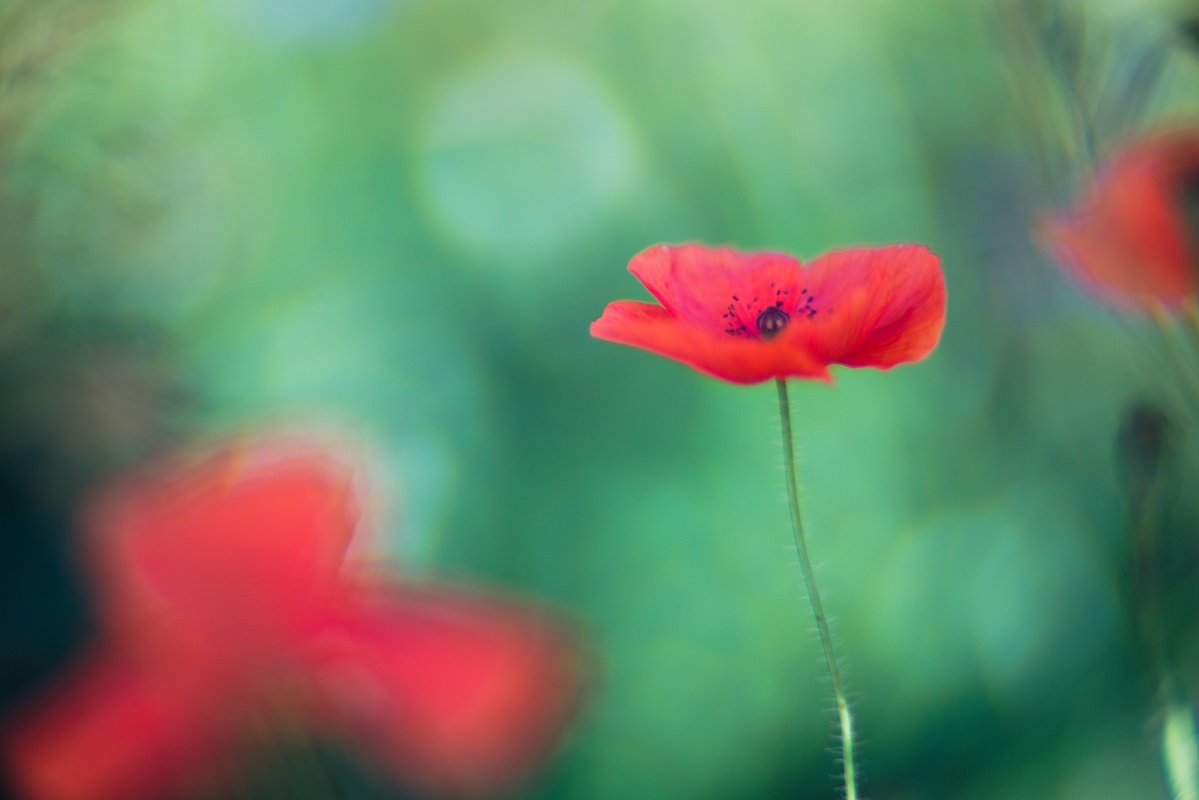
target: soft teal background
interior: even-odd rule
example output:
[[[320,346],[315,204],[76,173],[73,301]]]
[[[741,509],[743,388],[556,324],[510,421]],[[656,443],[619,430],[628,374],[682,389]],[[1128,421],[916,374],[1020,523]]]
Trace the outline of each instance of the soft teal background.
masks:
[[[941,253],[951,301],[942,345],[928,361],[889,372],[837,370],[836,385],[793,385],[805,517],[859,716],[867,791],[874,799],[1164,798],[1156,752],[1156,720],[1122,608],[1120,555],[1129,530],[1113,464],[1119,414],[1139,396],[1179,404],[1144,321],[1126,322],[1063,278],[1029,239],[1033,215],[1067,199],[1084,157],[1063,91],[1003,8],[980,2],[633,0],[184,0],[114,3],[48,0],[8,9],[9,36],[0,43],[6,208],[4,287],[10,328],[55,315],[119,320],[161,331],[173,378],[195,399],[182,423],[192,437],[259,428],[337,431],[363,451],[382,506],[377,541],[408,571],[493,584],[548,601],[579,622],[598,658],[596,688],[564,747],[528,796],[577,799],[834,797],[829,691],[789,536],[774,386],[728,386],[655,356],[589,338],[588,325],[611,299],[647,296],[624,268],[631,255],[652,243],[694,240],[815,255],[841,246],[922,241]],[[1093,4],[1087,25],[1087,90],[1122,109],[1119,83],[1150,45],[1165,54],[1161,81],[1123,125],[1177,113],[1197,96],[1194,58],[1154,7]],[[1183,652],[1195,655],[1189,614],[1182,614]]]

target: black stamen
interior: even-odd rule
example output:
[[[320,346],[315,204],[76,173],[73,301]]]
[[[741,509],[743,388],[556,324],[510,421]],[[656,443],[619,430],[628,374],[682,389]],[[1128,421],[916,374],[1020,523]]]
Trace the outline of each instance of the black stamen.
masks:
[[[790,316],[776,306],[768,306],[758,316],[756,322],[757,327],[763,339],[767,340],[773,338],[788,324]]]

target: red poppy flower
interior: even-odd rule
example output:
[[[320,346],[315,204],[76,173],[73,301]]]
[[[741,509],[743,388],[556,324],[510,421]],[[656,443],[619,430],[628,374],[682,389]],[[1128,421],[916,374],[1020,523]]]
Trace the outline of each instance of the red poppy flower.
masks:
[[[343,563],[358,517],[348,472],[316,453],[260,446],[231,448],[199,463],[169,469],[164,477],[138,479],[112,493],[90,514],[87,551],[103,633],[90,654],[56,687],[7,726],[0,750],[22,794],[31,800],[145,800],[176,795],[220,765],[249,727],[283,714],[362,744],[403,782],[440,795],[482,794],[502,790],[546,752],[574,705],[579,685],[578,653],[565,631],[544,615],[506,600],[444,586],[408,585],[353,571]]]
[[[1195,236],[1199,210],[1199,125],[1155,132],[1130,142],[1102,166],[1095,180],[1085,188],[1071,211],[1041,222],[1039,233],[1065,267],[1089,286],[1112,299],[1146,307],[1175,306],[1194,294],[1198,286],[1196,272],[1197,257]]]
[[[831,380],[830,364],[886,368],[925,357],[936,345],[944,323],[946,294],[938,257],[920,245],[901,245],[833,251],[803,267],[795,257],[780,253],[747,253],[698,245],[656,245],[634,256],[628,268],[662,305],[632,301],[613,301],[591,328],[592,336],[645,349],[683,362],[704,373],[738,384],[753,384],[773,378],[801,377]]]

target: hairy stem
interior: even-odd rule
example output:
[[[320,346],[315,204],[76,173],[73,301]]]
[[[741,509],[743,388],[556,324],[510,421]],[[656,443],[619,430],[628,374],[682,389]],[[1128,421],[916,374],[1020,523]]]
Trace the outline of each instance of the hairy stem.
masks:
[[[810,603],[815,619],[827,665],[835,698],[840,732],[845,788],[847,800],[858,800],[855,772],[853,718],[847,702],[829,627],[817,585],[811,559],[808,552],[801,519],[796,472],[793,435],[788,394],[785,380],[779,377],[777,384],[783,439],[785,468],[790,512],[795,543]]]

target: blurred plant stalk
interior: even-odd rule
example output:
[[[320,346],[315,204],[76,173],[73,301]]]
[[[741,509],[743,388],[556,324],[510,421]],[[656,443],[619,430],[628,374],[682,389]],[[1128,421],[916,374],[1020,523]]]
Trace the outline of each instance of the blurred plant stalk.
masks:
[[[1199,743],[1197,739],[1194,714],[1189,700],[1180,696],[1174,698],[1167,707],[1162,736],[1162,757],[1172,797],[1176,800],[1199,800]]]
[[[1161,511],[1174,426],[1169,417],[1155,406],[1139,402],[1126,414],[1117,438],[1120,474],[1128,503],[1132,537],[1130,558],[1131,580],[1128,594],[1131,618],[1145,650],[1149,677],[1155,689],[1161,724],[1160,750],[1168,790],[1174,800],[1199,800],[1199,742],[1192,703],[1177,678],[1165,619],[1159,538],[1156,532]]]

